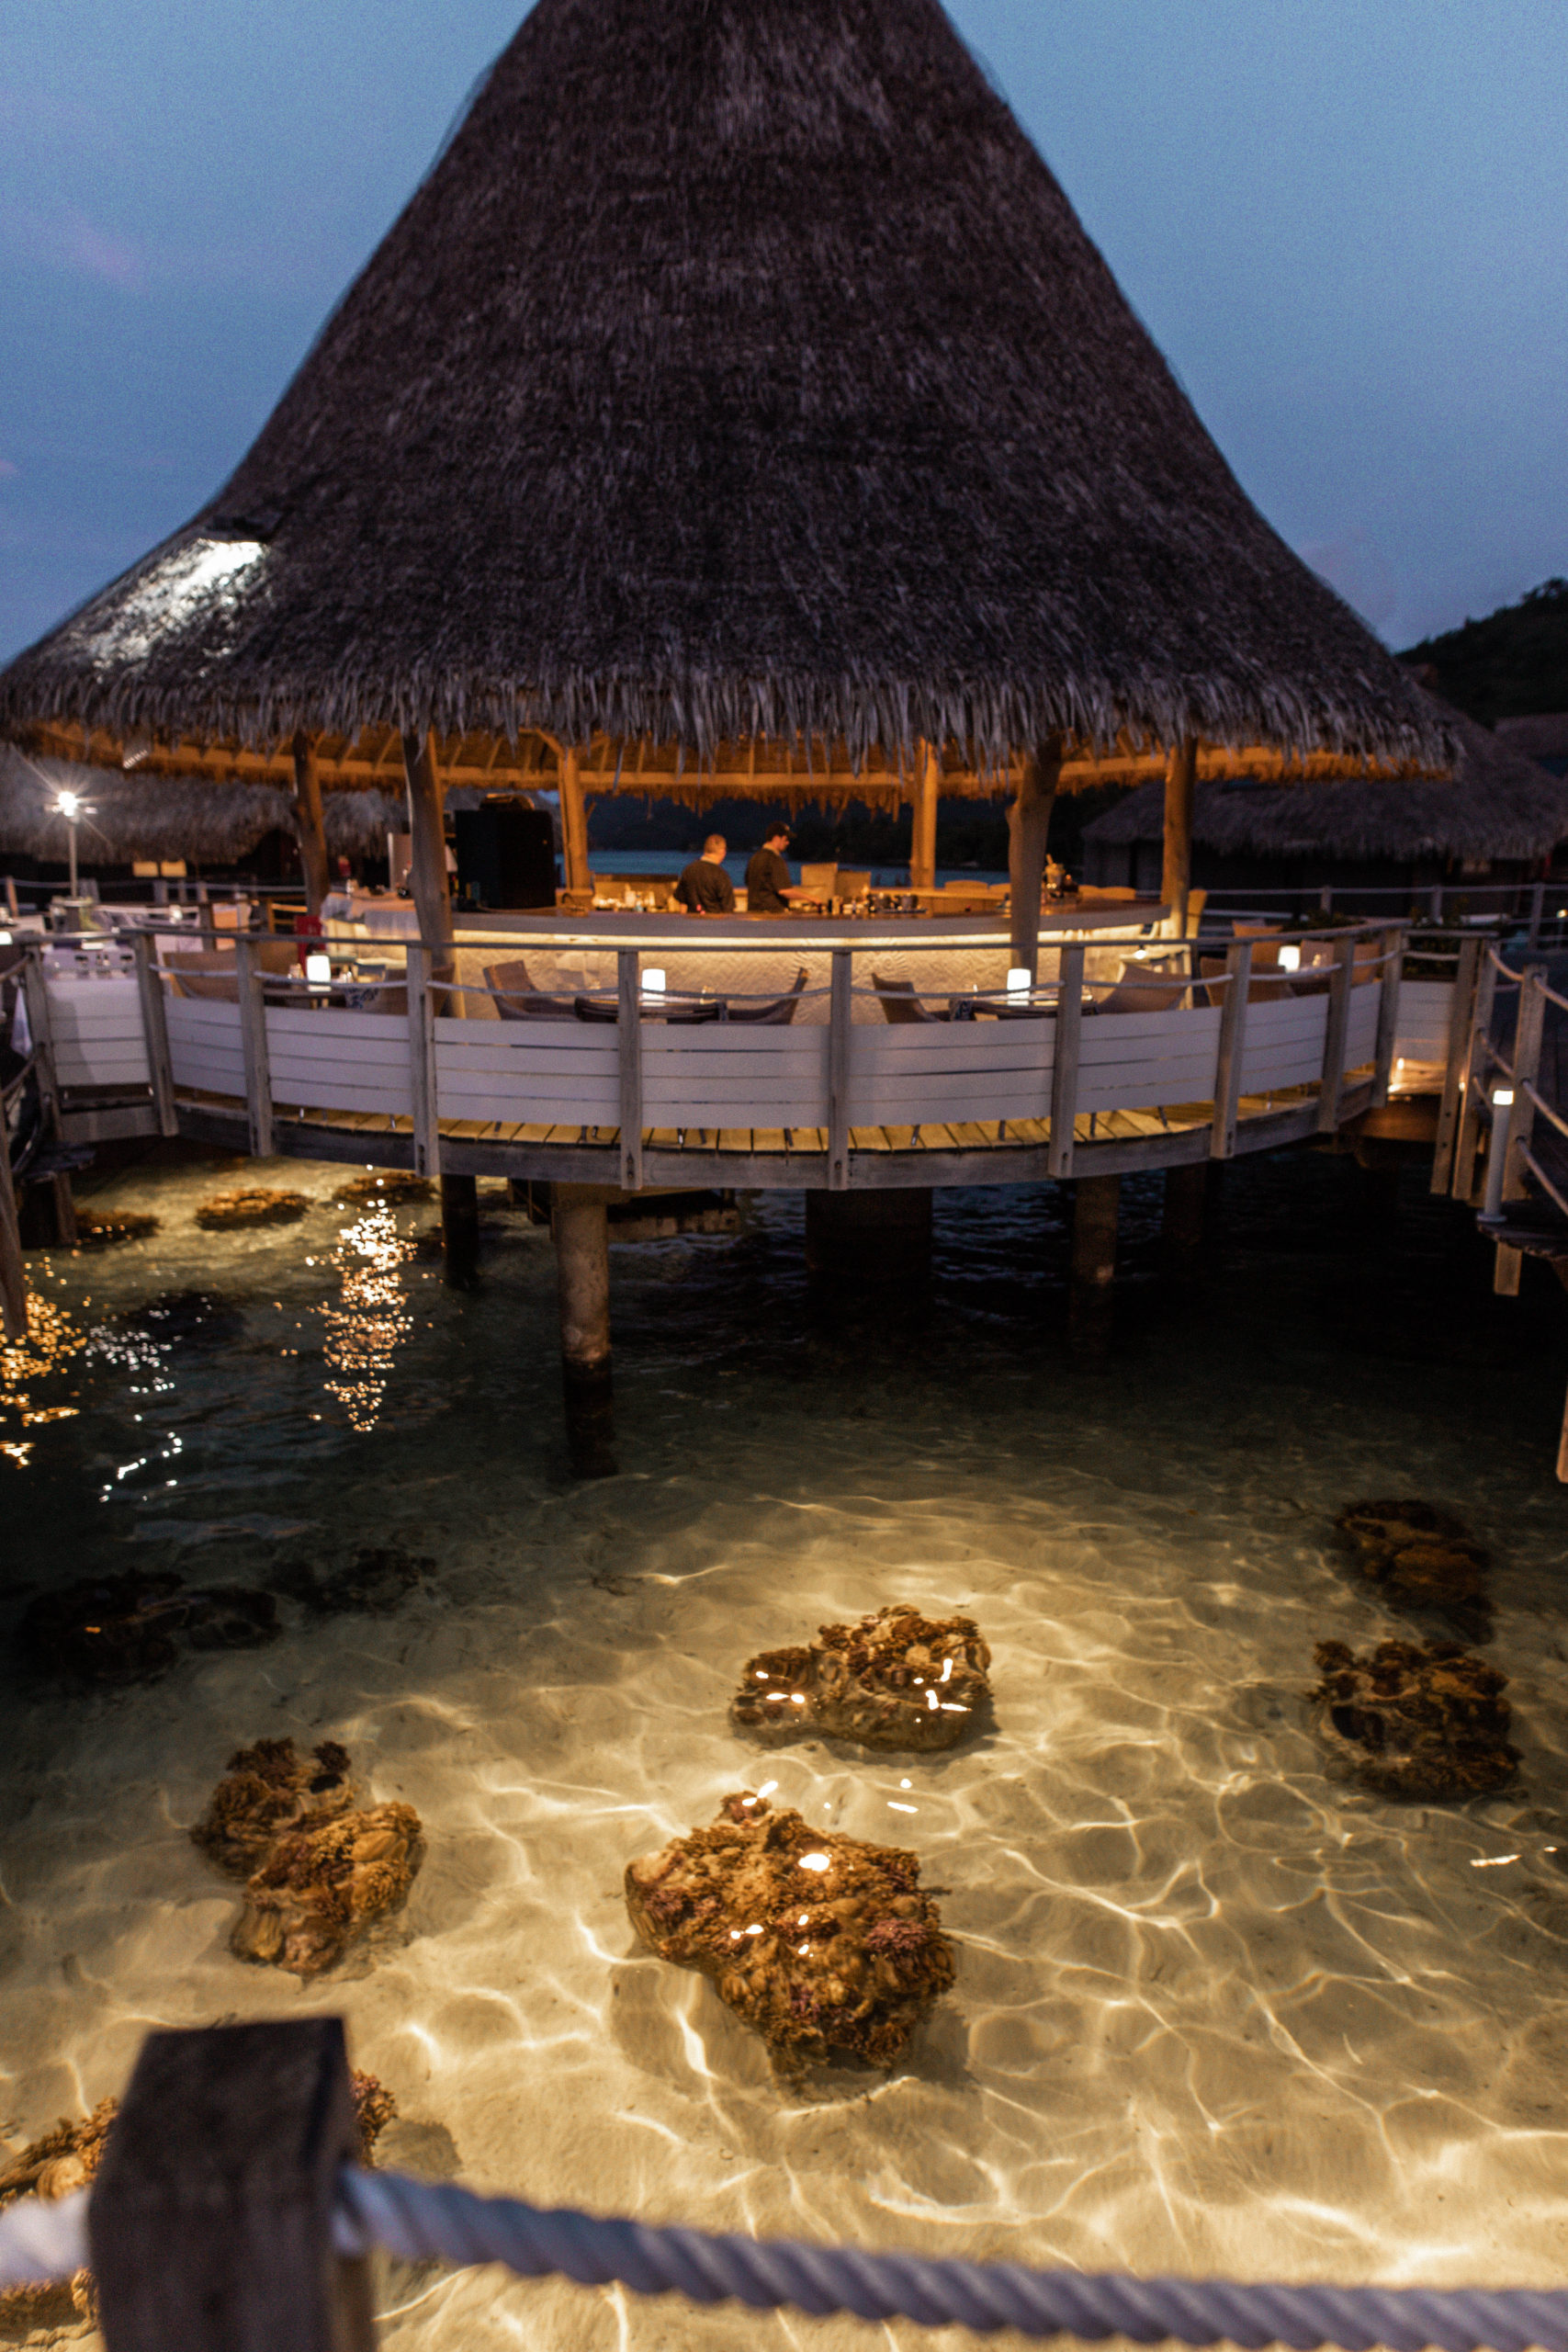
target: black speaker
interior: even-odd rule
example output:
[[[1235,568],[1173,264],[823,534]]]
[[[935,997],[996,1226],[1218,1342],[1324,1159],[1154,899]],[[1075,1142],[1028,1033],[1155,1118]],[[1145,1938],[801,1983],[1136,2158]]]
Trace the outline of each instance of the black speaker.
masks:
[[[515,910],[553,907],[557,901],[553,821],[548,812],[499,798],[475,809],[454,811],[459,890],[471,904],[487,909]]]

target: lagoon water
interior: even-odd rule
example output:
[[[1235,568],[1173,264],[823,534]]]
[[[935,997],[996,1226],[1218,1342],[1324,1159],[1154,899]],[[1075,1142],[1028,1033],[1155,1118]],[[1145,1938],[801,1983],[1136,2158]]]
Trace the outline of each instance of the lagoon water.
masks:
[[[614,1270],[620,1476],[574,1486],[565,1463],[548,1236],[487,1202],[482,1287],[456,1295],[417,1241],[434,1214],[338,1209],[330,1169],[141,1168],[104,1182],[93,1204],[152,1210],[162,1230],[108,1252],[35,1256],[43,1347],[31,1365],[7,1356],[0,1422],[6,1629],[32,1594],[106,1566],[265,1584],[302,1559],[327,1577],[378,1545],[426,1564],[395,1609],[321,1614],[285,1600],[283,1635],[262,1649],[189,1656],[144,1687],[71,1691],[30,1677],[7,1651],[0,1770],[0,2134],[18,2142],[120,2087],[149,2026],[335,2009],[401,2109],[381,2156],[542,2202],[753,2232],[1088,2267],[1400,2282],[1560,2284],[1568,2253],[1562,2181],[1568,2143],[1568,1502],[1551,1474],[1568,1361],[1565,1301],[1535,1267],[1520,1301],[1495,1301],[1473,1226],[1407,1171],[1396,1228],[1375,1222],[1353,1165],[1308,1155],[1231,1169],[1212,1260],[1190,1292],[1156,1279],[1157,1177],[1126,1185],[1117,1351],[1104,1372],[1077,1368],[1062,1341],[1066,1237],[1053,1188],[940,1195],[931,1291],[824,1299],[807,1285],[797,1198],[748,1203],[741,1235],[618,1249]],[[619,1893],[625,1864],[767,1779],[814,1823],[917,1849],[958,1949],[958,1982],[894,2075],[782,2081],[707,1984],[638,1951]],[[1496,1553],[1497,1638],[1525,1761],[1516,1791],[1466,1806],[1397,1806],[1331,1781],[1303,1707],[1316,1640],[1396,1633],[1334,1547],[1332,1515],[1351,1498],[1407,1493],[1456,1508]],[[407,1909],[311,1986],[230,1955],[235,1897],[186,1836],[233,1747],[276,1736],[344,1741],[364,1786],[418,1807],[429,1852]],[[728,1690],[748,1654],[895,1600],[976,1614],[994,1648],[995,1735],[942,1759],[865,1758],[817,1740],[757,1757],[727,1728]],[[490,2272],[384,2276],[385,2341],[408,2352],[589,2352],[872,2342],[874,2331],[514,2281]],[[314,1203],[300,1225],[243,1235],[202,1232],[196,1204],[239,1180],[298,1185]],[[147,1317],[147,1301],[196,1292],[206,1303]]]

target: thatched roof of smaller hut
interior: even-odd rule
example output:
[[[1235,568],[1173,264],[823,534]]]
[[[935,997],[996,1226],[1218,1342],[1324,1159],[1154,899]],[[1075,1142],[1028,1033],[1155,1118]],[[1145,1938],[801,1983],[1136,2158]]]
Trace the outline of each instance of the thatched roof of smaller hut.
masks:
[[[62,789],[77,794],[91,813],[80,828],[79,854],[84,867],[183,858],[197,865],[215,866],[237,864],[274,828],[294,836],[293,797],[275,786],[151,776],[29,755],[0,742],[0,860],[8,854],[62,864],[67,855],[68,831],[55,807]],[[367,790],[334,792],[323,803],[328,850],[334,854],[374,854],[384,850],[387,831],[407,829],[405,798]]]
[[[1568,780],[1554,776],[1483,727],[1427,695],[1460,742],[1452,782],[1406,780],[1305,782],[1282,786],[1244,776],[1198,783],[1195,797],[1193,842],[1222,856],[1314,856],[1359,862],[1400,860],[1532,861],[1548,855],[1568,837]],[[1130,794],[1084,830],[1086,842],[1125,845],[1161,838],[1164,820],[1164,786],[1151,783]]]

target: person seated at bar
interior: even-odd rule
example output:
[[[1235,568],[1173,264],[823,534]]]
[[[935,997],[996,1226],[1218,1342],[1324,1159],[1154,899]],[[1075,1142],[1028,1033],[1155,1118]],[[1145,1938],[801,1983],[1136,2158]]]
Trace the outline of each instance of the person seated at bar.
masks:
[[[807,897],[805,890],[793,883],[785,854],[790,838],[788,826],[780,822],[767,834],[762,846],[752,854],[745,873],[750,913],[779,916],[790,912],[789,901]]]
[[[714,917],[733,913],[735,907],[735,890],[723,865],[728,847],[724,837],[714,833],[705,840],[700,856],[682,870],[672,895],[675,900],[693,915]]]

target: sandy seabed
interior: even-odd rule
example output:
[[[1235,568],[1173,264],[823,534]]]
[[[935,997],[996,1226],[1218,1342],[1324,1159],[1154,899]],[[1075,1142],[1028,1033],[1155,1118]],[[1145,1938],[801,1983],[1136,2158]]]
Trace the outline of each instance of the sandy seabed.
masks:
[[[121,2087],[147,2028],[335,2009],[402,2111],[380,2154],[543,2203],[708,2227],[1086,2268],[1402,2283],[1558,2285],[1568,2256],[1568,1686],[1561,1566],[1568,1509],[1550,1473],[1565,1360],[1558,1298],[1492,1303],[1450,1212],[1413,1200],[1397,1249],[1344,1238],[1344,1170],[1298,1162],[1237,1174],[1226,1240],[1200,1303],[1160,1307],[1144,1272],[1149,1204],[1130,1199],[1126,1331],[1109,1374],[1076,1373],[1053,1329],[1061,1241],[1049,1193],[943,1204],[933,1299],[823,1319],[798,1274],[798,1206],[763,1208],[739,1240],[648,1246],[615,1263],[622,1476],[573,1487],[561,1463],[548,1239],[495,1216],[482,1293],[457,1299],[410,1245],[430,1211],[367,1220],[328,1206],[331,1170],[286,1170],[319,1204],[299,1228],[205,1236],[190,1212],[223,1178],[186,1168],[116,1179],[102,1202],[161,1214],[155,1239],[38,1265],[39,1289],[89,1344],[27,1386],[34,1406],[69,1397],[77,1417],[28,1428],[26,1461],[0,1461],[12,1600],[104,1565],[262,1583],[289,1555],[328,1564],[391,1540],[434,1563],[394,1612],[320,1616],[290,1602],[270,1646],[185,1660],[145,1688],[69,1692],[10,1671],[0,1782],[0,2122],[17,2141]],[[813,1823],[916,1849],[957,1948],[958,1981],[894,2075],[781,2079],[708,1984],[637,1948],[620,1893],[626,1860],[712,1817],[725,1792],[770,1781]],[[1315,1640],[1396,1633],[1330,1541],[1332,1514],[1353,1496],[1407,1491],[1450,1504],[1497,1551],[1498,1638],[1524,1761],[1517,1791],[1462,1807],[1393,1806],[1330,1781],[1303,1705]],[[279,1736],[342,1739],[371,1796],[417,1807],[429,1852],[407,1908],[310,1986],[230,1956],[236,1897],[186,1836],[235,1746]],[[822,1740],[758,1752],[729,1733],[725,1709],[744,1657],[894,1600],[976,1616],[993,1647],[996,1733],[943,1758],[867,1758]],[[849,2350],[878,2331],[507,2279],[487,2271],[383,2278],[389,2346],[583,2352],[791,2342]],[[198,1287],[220,1301],[212,1342],[147,1343],[124,1318],[152,1295]]]

